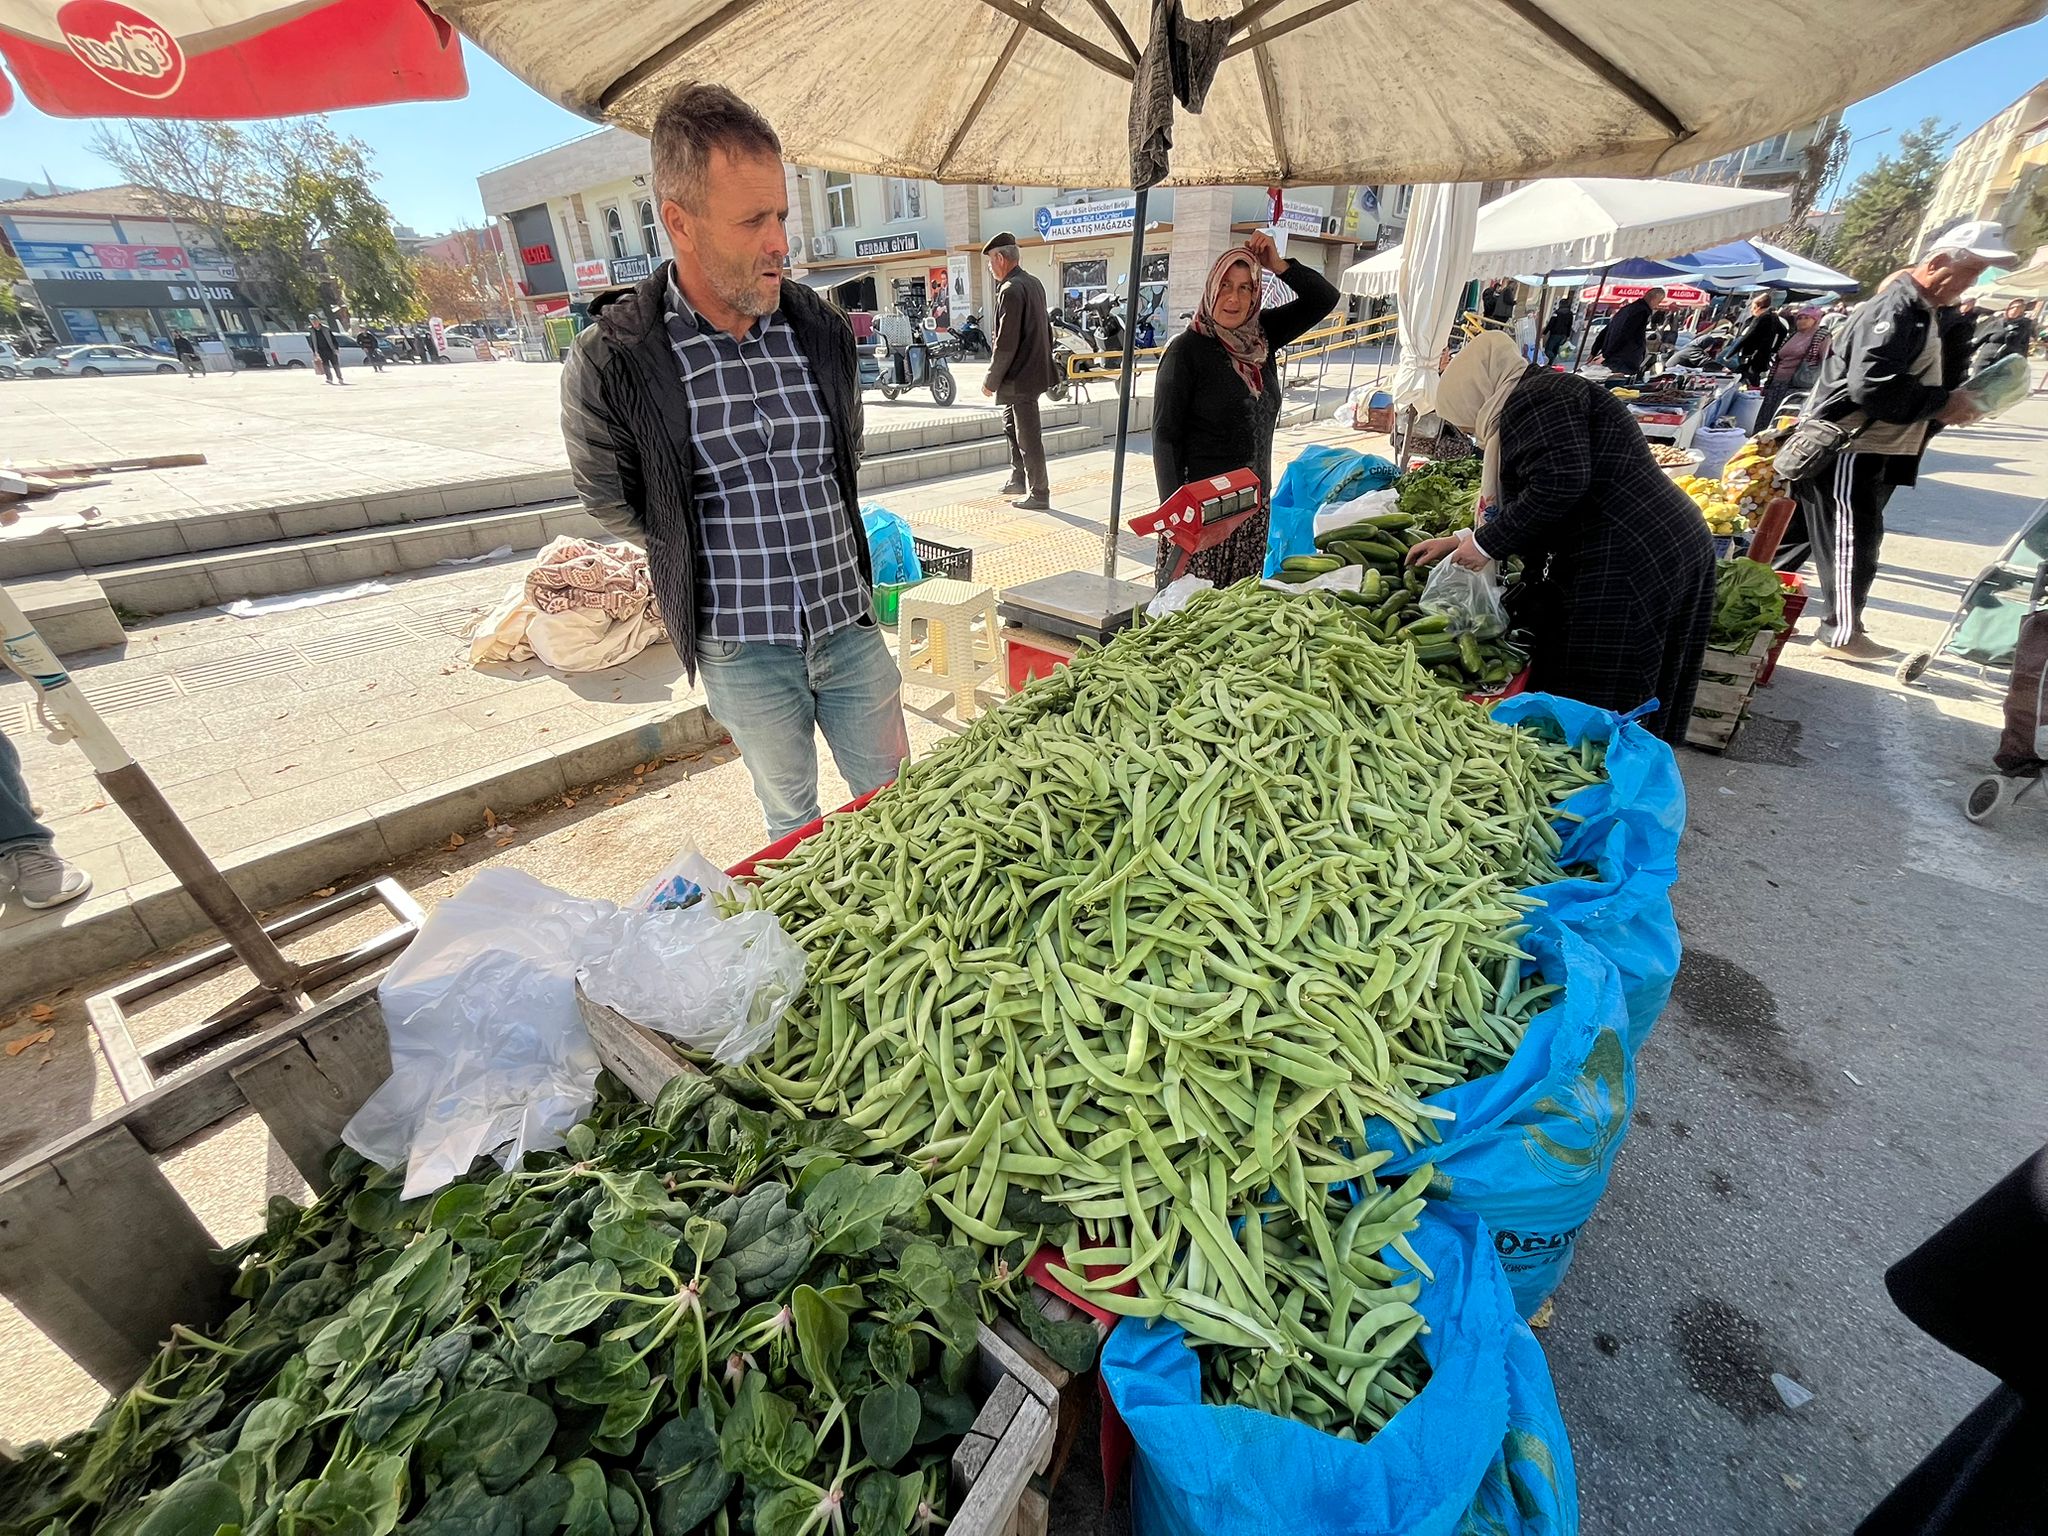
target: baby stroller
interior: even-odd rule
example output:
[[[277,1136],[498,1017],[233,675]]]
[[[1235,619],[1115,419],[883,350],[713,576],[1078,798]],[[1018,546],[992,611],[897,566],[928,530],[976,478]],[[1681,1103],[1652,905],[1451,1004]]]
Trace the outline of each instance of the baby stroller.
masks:
[[[1977,780],[1967,794],[1964,809],[1969,820],[1980,824],[2033,789],[2048,766],[2048,605],[2048,500],[2044,500],[1999,556],[1971,582],[1945,635],[1933,650],[1913,653],[1900,663],[1896,676],[1905,685],[1917,681],[1938,655],[1952,655],[1985,668],[2010,666],[2003,735],[1993,762],[1998,771]]]

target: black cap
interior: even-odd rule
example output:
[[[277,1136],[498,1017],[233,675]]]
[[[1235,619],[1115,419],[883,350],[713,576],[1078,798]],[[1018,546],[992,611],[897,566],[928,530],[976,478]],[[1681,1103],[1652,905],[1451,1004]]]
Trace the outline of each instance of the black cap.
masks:
[[[1018,249],[1018,243],[1014,235],[1006,231],[997,234],[989,239],[983,247],[983,254],[989,254],[999,250],[1006,250],[1014,252]]]

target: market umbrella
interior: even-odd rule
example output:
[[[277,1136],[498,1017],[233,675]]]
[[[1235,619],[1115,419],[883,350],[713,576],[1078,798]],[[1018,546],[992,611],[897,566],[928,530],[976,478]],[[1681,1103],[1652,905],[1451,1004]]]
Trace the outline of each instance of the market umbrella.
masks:
[[[1226,53],[1199,114],[1175,124],[1168,182],[1185,185],[1464,181],[1570,173],[1647,177],[1690,166],[1858,100],[1974,43],[2044,14],[2044,0],[1980,0],[1968,6],[1924,0],[1731,0],[1676,47],[1668,28],[1602,0],[1444,0],[1418,25],[1414,0],[1185,0],[1186,17],[1227,23]],[[1128,186],[1132,83],[1170,0],[827,0],[693,0],[625,8],[604,0],[440,0],[436,8],[515,73],[572,111],[645,132],[667,90],[683,80],[715,80],[737,91],[774,123],[790,161],[831,169],[974,182],[1100,187]],[[1855,38],[1854,47],[1760,48],[1764,36]]]
[[[416,0],[112,0],[0,0],[0,50],[27,100],[49,115],[231,119],[304,114],[400,101],[459,98],[468,90],[459,46],[452,27]],[[8,105],[5,84],[0,80],[0,112]]]
[[[1860,287],[1859,279],[1762,240],[1740,240],[1670,259],[1672,267],[1695,275],[1703,285],[1724,293],[1770,288],[1806,293],[1850,293]]]
[[[2048,297],[2048,245],[2044,245],[2024,267],[1999,274],[1987,282],[1979,283],[1977,291],[1986,296],[2007,299],[2017,298],[2030,299]]]
[[[1438,361],[1461,304],[1478,211],[1479,189],[1475,183],[1427,183],[1414,192],[1410,212],[1410,234],[1400,248],[1397,321],[1399,352],[1389,391],[1394,404],[1402,413],[1402,432],[1396,455],[1399,461],[1415,418],[1434,410],[1439,374]]]
[[[1791,208],[1789,194],[1675,181],[1634,181],[1603,178],[1552,178],[1533,182],[1479,208],[1471,255],[1461,275],[1467,280],[1515,276],[1519,272],[1596,271],[1632,258],[1667,258],[1780,223]],[[1400,246],[1347,268],[1341,285],[1347,292],[1382,297],[1396,293],[1401,265]]]

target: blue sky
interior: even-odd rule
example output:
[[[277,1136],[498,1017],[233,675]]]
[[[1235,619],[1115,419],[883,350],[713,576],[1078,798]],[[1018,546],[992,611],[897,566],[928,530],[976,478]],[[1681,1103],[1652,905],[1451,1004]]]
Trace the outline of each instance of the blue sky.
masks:
[[[591,125],[547,101],[474,48],[465,48],[472,93],[462,101],[373,108],[333,114],[337,123],[372,146],[382,177],[380,189],[397,219],[426,234],[474,223],[482,214],[474,183],[478,172],[589,131]],[[1969,132],[2048,75],[2048,21],[2041,21],[1978,46],[1860,103],[1845,114],[1845,123],[1858,138],[1842,188],[1895,144],[1897,134],[1932,114]],[[17,96],[16,107],[0,123],[0,175],[31,180],[46,173],[62,185],[95,186],[115,180],[113,172],[86,149],[92,123],[45,117]]]

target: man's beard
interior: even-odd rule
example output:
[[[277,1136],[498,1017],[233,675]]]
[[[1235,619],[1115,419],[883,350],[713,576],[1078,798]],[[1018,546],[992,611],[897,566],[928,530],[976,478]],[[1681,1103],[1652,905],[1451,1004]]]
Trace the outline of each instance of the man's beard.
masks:
[[[774,290],[764,294],[758,270],[749,262],[706,268],[706,275],[717,298],[739,314],[757,318],[776,311],[779,301],[779,282]]]

